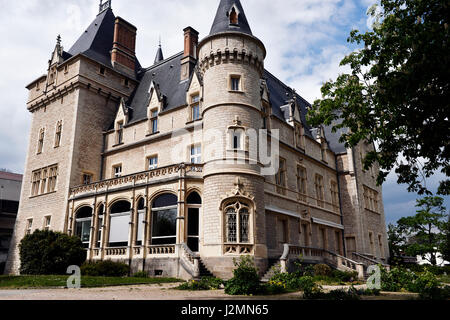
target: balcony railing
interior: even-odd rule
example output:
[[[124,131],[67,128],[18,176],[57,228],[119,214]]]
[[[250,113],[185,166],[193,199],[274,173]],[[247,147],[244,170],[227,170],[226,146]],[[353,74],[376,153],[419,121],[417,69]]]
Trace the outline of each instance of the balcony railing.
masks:
[[[143,185],[163,179],[172,178],[176,178],[180,176],[180,170],[185,169],[186,176],[191,176],[201,178],[203,177],[203,165],[199,164],[178,164],[174,165],[168,166],[125,176],[101,181],[85,185],[77,186],[70,189],[70,198],[80,197],[80,196],[98,193],[108,192],[123,188],[132,188],[137,185]]]

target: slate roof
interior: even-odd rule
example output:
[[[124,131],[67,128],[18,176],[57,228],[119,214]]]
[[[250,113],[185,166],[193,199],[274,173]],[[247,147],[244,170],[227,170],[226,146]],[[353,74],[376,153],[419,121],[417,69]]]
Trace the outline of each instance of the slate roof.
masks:
[[[153,82],[164,99],[163,112],[188,104],[185,97],[191,80],[180,81],[182,52],[164,60],[161,47],[159,48],[153,66],[143,69],[137,60],[136,67],[136,78],[139,84],[127,103],[129,110],[129,123],[131,124],[147,118],[147,108],[150,97],[150,89]],[[115,16],[109,7],[99,14],[68,52],[64,52],[63,56],[65,60],[73,56],[81,54],[112,68],[110,54],[113,43]],[[224,32],[236,31],[252,35],[252,33],[241,4],[239,0],[221,0],[211,31],[211,35]],[[264,75],[269,91],[270,100],[273,115],[283,121],[288,120],[290,103],[294,91],[265,69]],[[325,133],[331,150],[337,153],[346,152],[345,146],[339,142],[340,132],[332,133],[330,127],[325,127]],[[295,94],[300,110],[301,119],[305,127],[305,134],[312,138],[315,138],[311,127],[307,126],[306,117],[307,111],[311,105],[299,95]],[[228,11],[234,4],[239,10],[239,24],[235,26],[229,24]],[[189,79],[193,78],[191,74]]]
[[[221,0],[210,32],[210,35],[226,32],[234,31],[235,32],[239,32],[247,34],[252,35],[252,32],[246,17],[242,6],[239,0]],[[229,22],[229,18],[228,14],[233,5],[235,5],[239,12],[238,21],[238,25],[231,25]]]
[[[150,89],[153,81],[156,86],[158,86],[161,93],[165,98],[163,109],[162,111],[167,111],[187,104],[186,95],[190,81],[187,80],[180,82],[181,66],[181,59],[183,56],[183,52],[181,52],[169,58],[146,69],[142,69],[138,77],[140,83],[135,91],[128,104],[131,109],[131,113],[129,117],[129,124],[147,118],[147,107],[150,101]]]
[[[113,68],[111,61],[111,52],[113,45],[115,17],[111,8],[108,8],[97,15],[97,16],[91,24],[70,49],[69,51],[64,53],[64,59],[81,54],[111,68]],[[136,72],[140,70],[141,66],[136,57]]]

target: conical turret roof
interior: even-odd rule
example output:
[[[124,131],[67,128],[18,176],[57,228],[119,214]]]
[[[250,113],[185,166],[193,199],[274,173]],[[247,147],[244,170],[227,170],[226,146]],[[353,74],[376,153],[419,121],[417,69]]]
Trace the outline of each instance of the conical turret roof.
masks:
[[[239,32],[251,35],[253,35],[242,6],[240,0],[221,0],[216,15],[215,19],[210,32],[210,35],[226,32]]]

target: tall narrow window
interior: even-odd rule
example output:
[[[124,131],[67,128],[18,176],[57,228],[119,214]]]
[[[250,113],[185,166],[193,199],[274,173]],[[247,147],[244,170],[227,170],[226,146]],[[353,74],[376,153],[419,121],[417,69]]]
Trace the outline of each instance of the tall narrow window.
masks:
[[[42,153],[43,149],[44,140],[45,134],[45,130],[43,127],[40,131],[39,136],[37,152],[38,154]]]
[[[378,240],[379,248],[380,258],[384,258],[384,252],[382,239],[382,235],[378,235]]]
[[[46,193],[47,180],[48,174],[48,170],[46,169],[45,168],[42,172],[41,181],[41,188],[40,193],[42,194]]]
[[[123,142],[123,128],[124,126],[123,121],[121,121],[117,123],[116,142],[118,144],[122,144]]]
[[[301,149],[305,149],[305,144],[304,129],[302,125],[298,124],[296,125],[295,126],[295,133],[296,147]]]
[[[331,181],[330,184],[330,188],[332,200],[333,208],[335,210],[337,210],[339,206],[339,200],[338,185],[335,181]]]
[[[238,13],[237,13],[235,8],[233,7],[229,15],[230,19],[230,24],[237,25],[238,23]]]
[[[233,91],[241,91],[241,77],[239,76],[231,76],[230,82],[231,88],[229,88]]]
[[[262,110],[261,108],[262,114],[263,125],[262,129],[268,129],[268,119],[267,110],[266,106],[262,106]]]
[[[228,147],[234,150],[243,150],[244,148],[244,130],[242,129],[230,129],[229,131],[230,147]]]
[[[300,196],[301,201],[306,202],[307,188],[307,175],[306,168],[302,166],[297,166],[297,186],[298,192]]]
[[[26,235],[27,235],[31,234],[33,222],[33,219],[31,218],[27,220],[26,231]]]
[[[286,179],[286,160],[282,158],[279,158],[279,169],[277,174],[276,175],[277,192],[283,194],[287,193],[286,192],[286,184],[287,186]]]
[[[62,121],[59,121],[57,124],[56,128],[55,139],[55,143],[54,147],[56,148],[60,146],[61,142],[62,130]]]
[[[46,216],[44,219],[44,230],[48,231],[49,229],[50,231],[51,220],[51,216]]]
[[[117,165],[113,167],[113,170],[114,178],[118,178],[122,176],[122,165]]]
[[[48,181],[47,192],[53,192],[56,190],[56,186],[58,173],[58,166],[53,166],[49,168],[49,176]]]
[[[151,133],[154,134],[158,132],[158,111],[159,110],[155,109],[151,111],[151,120],[150,118],[151,124]]]
[[[41,177],[41,170],[40,170],[33,172],[32,181],[32,196],[36,196],[39,194]]]
[[[195,145],[191,146],[190,158],[190,162],[194,164],[198,164],[201,163],[201,145]]]
[[[200,97],[199,95],[195,95],[190,99],[192,99],[191,104],[191,117],[192,121],[195,121],[200,119]]]
[[[315,178],[315,187],[316,193],[317,205],[321,207],[324,207],[324,189],[323,178],[322,176],[317,174]]]
[[[81,207],[83,208],[79,209],[75,215],[75,235],[79,237],[86,248],[89,246],[91,226],[92,226],[92,208],[90,207]]]
[[[369,231],[369,239],[371,254],[373,256],[375,256],[374,243],[373,233]]]
[[[158,166],[158,156],[152,156],[148,158],[148,170],[153,170],[157,168]]]
[[[239,201],[233,202],[227,205],[224,212],[225,216],[226,236],[225,242],[229,243],[250,243],[250,211],[249,207],[245,204]]]
[[[167,245],[176,243],[176,238],[177,232],[176,228],[177,222],[177,212],[178,208],[177,204],[178,200],[176,195],[170,194],[163,194],[154,200],[152,204],[152,245]]]
[[[92,183],[93,179],[93,175],[88,173],[83,173],[82,178],[82,184],[84,185],[88,185]]]

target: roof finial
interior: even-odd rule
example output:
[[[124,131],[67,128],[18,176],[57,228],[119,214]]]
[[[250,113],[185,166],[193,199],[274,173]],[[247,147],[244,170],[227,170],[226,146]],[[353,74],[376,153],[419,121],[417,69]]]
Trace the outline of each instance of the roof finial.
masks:
[[[107,0],[104,4],[103,1],[104,0],[100,0],[99,9],[99,13],[100,13],[107,9],[111,7],[111,0]]]
[[[59,34],[57,37],[57,46],[60,47],[61,45],[61,37]]]
[[[161,35],[159,35],[159,47],[161,48],[162,47],[161,40]]]

